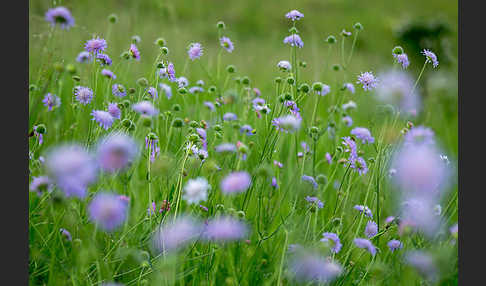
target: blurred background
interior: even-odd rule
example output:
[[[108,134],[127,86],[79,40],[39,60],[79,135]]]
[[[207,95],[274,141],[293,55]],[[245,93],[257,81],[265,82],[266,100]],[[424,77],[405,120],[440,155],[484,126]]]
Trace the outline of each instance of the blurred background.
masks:
[[[249,76],[253,86],[257,87],[264,93],[273,93],[273,78],[278,75],[276,65],[279,60],[289,60],[289,48],[282,43],[284,37],[288,35],[289,23],[284,14],[295,8],[306,15],[297,25],[305,45],[299,52],[299,58],[307,62],[307,69],[303,72],[304,80],[330,82],[331,68],[325,69],[328,46],[324,41],[328,35],[334,35],[340,40],[341,30],[353,31],[353,24],[360,21],[365,29],[360,33],[353,58],[348,70],[353,75],[370,70],[378,73],[392,66],[393,62],[391,51],[394,46],[401,45],[409,56],[411,63],[407,71],[416,79],[425,59],[419,52],[425,47],[437,53],[440,65],[437,71],[428,66],[419,88],[424,101],[424,107],[419,122],[433,128],[442,140],[449,154],[457,157],[457,41],[458,22],[457,1],[447,0],[415,0],[401,1],[379,0],[280,0],[276,1],[246,0],[209,0],[193,1],[183,0],[173,1],[151,0],[136,1],[120,0],[84,0],[80,1],[29,1],[29,41],[30,81],[36,78],[51,62],[75,63],[76,55],[83,50],[84,42],[96,34],[108,41],[107,53],[115,60],[129,47],[133,35],[140,35],[141,41],[138,45],[141,52],[141,63],[131,66],[133,81],[148,74],[159,49],[153,42],[160,37],[165,38],[177,70],[181,70],[187,57],[186,48],[191,42],[201,42],[205,49],[202,62],[213,68],[216,61],[218,38],[216,24],[220,19],[226,23],[225,34],[231,38],[235,45],[233,54],[223,53],[223,66],[234,63],[239,74]],[[76,21],[76,26],[68,31],[59,31],[58,39],[63,39],[48,50],[43,50],[50,26],[43,18],[48,8],[61,5],[70,9]],[[187,76],[191,82],[203,77],[204,73],[198,65],[189,65]],[[339,62],[338,45],[333,49],[329,67]],[[107,17],[114,12],[118,17],[118,21],[111,29]],[[345,49],[349,51],[352,40],[348,40]]]

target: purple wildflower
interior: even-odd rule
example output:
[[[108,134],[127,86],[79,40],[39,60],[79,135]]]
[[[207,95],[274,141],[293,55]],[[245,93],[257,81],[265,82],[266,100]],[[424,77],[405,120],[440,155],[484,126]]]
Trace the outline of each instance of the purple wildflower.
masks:
[[[422,52],[422,54],[426,57],[426,61],[433,64],[433,67],[436,68],[439,64],[438,59],[437,61],[437,56],[432,51],[425,49]]]
[[[388,216],[385,220],[385,224],[388,225],[386,224],[391,224],[395,219],[395,217],[393,216]]]
[[[231,40],[227,37],[224,36],[220,38],[220,45],[229,52],[231,53],[234,49],[234,45]]]
[[[111,70],[107,69],[103,69],[101,72],[102,75],[107,77],[111,79],[116,79],[116,76]]]
[[[43,105],[48,107],[48,111],[50,111],[55,107],[56,107],[60,106],[61,102],[60,98],[57,96],[53,94],[49,93],[47,93],[44,98],[42,102],[45,104]]]
[[[237,150],[237,148],[235,144],[229,143],[224,143],[220,144],[215,147],[215,151],[219,153],[235,153]]]
[[[203,49],[201,44],[199,43],[191,43],[189,46],[188,53],[189,57],[193,62],[195,59],[199,59],[203,54]]]
[[[76,100],[82,104],[86,105],[90,103],[92,100],[93,96],[93,92],[91,88],[80,86],[76,86],[75,89],[74,93]]]
[[[303,42],[298,34],[292,34],[292,35],[285,37],[284,41],[283,42],[284,44],[288,44],[291,46],[296,46],[300,48],[301,48],[304,46],[304,42]]]
[[[416,145],[424,144],[427,145],[431,145],[435,143],[434,134],[434,133],[430,128],[422,126],[418,126],[410,129],[406,134],[404,138],[405,144]]]
[[[98,37],[97,37],[87,41],[85,45],[85,50],[92,53],[96,54],[102,52],[107,48],[107,44],[105,39],[102,39]]]
[[[377,224],[373,221],[368,221],[368,222],[365,228],[365,233],[368,238],[372,238],[374,236],[378,233],[378,228]]]
[[[114,96],[123,97],[125,97],[127,95],[126,90],[124,86],[120,84],[113,84],[112,88],[112,92]]]
[[[368,169],[366,162],[362,157],[358,157],[354,160],[350,161],[350,168],[355,169],[357,172],[358,170],[359,175],[363,175],[367,173]]]
[[[320,209],[324,207],[324,203],[317,198],[318,197],[312,197],[308,196],[304,199],[308,202],[312,204],[310,205],[315,205]]]
[[[147,209],[147,212],[149,216],[155,215],[156,213],[156,203],[154,202],[153,201]]]
[[[240,193],[245,191],[250,187],[251,183],[251,178],[249,174],[247,172],[243,171],[238,171],[240,172],[235,172],[231,173],[224,178],[220,183],[220,187],[223,193],[227,194]]]
[[[343,141],[342,144],[347,148],[343,151],[351,153],[349,158],[348,161],[352,163],[353,161],[357,159],[357,149],[356,142],[349,137],[342,137]]]
[[[140,52],[135,44],[132,43],[130,46],[129,51],[129,53],[133,59],[134,57],[138,62],[140,59]]]
[[[300,129],[302,119],[290,114],[288,115],[273,119],[272,122],[273,125],[276,126],[277,130],[285,132],[294,132]]]
[[[150,150],[150,158],[151,162],[152,162],[156,159],[154,158],[160,154],[160,148],[158,144],[158,137],[153,133],[149,133],[145,138],[145,143],[146,143],[145,147]]]
[[[202,146],[204,150],[207,150],[207,133],[205,129],[201,128],[196,128],[196,130],[202,141]]]
[[[359,211],[361,213],[365,212],[364,213],[365,215],[371,218],[373,217],[371,210],[366,206],[362,205],[355,205],[354,208],[355,209]]]
[[[274,160],[273,164],[279,168],[281,168],[279,169],[283,168],[283,164],[281,162]]]
[[[399,240],[398,240],[392,239],[394,240],[390,240],[387,244],[387,245],[389,248],[391,252],[393,252],[398,249],[402,249],[403,245]]]
[[[93,110],[91,114],[93,116],[92,120],[94,120],[98,122],[100,126],[106,130],[110,128],[112,125],[115,119],[109,112],[100,110]]]
[[[353,241],[356,246],[360,248],[365,249],[373,256],[376,254],[376,248],[372,243],[370,240],[362,238],[355,238]]]
[[[207,240],[218,242],[231,241],[239,240],[243,238],[247,235],[248,231],[247,225],[239,220],[235,219],[231,217],[220,217],[208,221],[208,222],[204,230],[203,237]]]
[[[330,153],[326,152],[325,156],[326,160],[328,163],[329,164],[333,163],[332,162],[332,155],[331,157]]]
[[[110,57],[107,55],[103,53],[98,53],[96,56],[96,61],[100,63],[102,67],[103,66],[108,66],[112,65],[112,61]]]
[[[385,103],[390,104],[394,107],[398,108],[404,114],[415,116],[420,111],[421,105],[421,98],[418,93],[417,89],[413,89],[414,84],[414,80],[407,72],[398,70],[391,70],[379,75],[380,83],[376,89],[376,94],[379,100]]]
[[[72,241],[72,237],[70,232],[63,228],[59,228],[61,229],[59,230],[62,236],[64,236],[68,241]]]
[[[81,51],[78,55],[76,59],[77,62],[81,63],[85,63],[91,61],[92,58],[90,53],[86,51]]]
[[[265,100],[263,98],[257,97],[256,98],[252,100],[253,109],[257,111],[260,111],[265,104]]]
[[[434,199],[421,195],[420,196],[412,197],[406,200],[401,204],[400,229],[403,230],[406,228],[411,228],[418,231],[422,232],[426,235],[433,238],[439,229],[441,221],[439,216],[435,213],[434,208]]]
[[[111,232],[124,223],[127,217],[127,205],[123,201],[119,199],[119,195],[110,193],[98,193],[93,199],[89,205],[89,214],[90,220],[94,222],[105,231]]]
[[[158,94],[157,89],[153,87],[149,87],[147,90],[147,92],[150,96],[152,99],[156,99],[158,98]]]
[[[292,10],[286,14],[286,18],[293,20],[291,21],[296,21],[304,17],[304,16],[305,15],[300,12],[296,10]]]
[[[289,265],[291,272],[295,275],[295,279],[299,282],[316,282],[320,284],[323,283],[330,283],[339,276],[342,272],[342,267],[338,264],[327,259],[325,259],[313,253],[308,253],[306,252],[297,254],[292,258]]]
[[[166,95],[167,99],[171,99],[172,95],[172,88],[168,85],[164,83],[160,83],[159,86],[163,93]]]
[[[311,184],[313,188],[313,189],[317,189],[318,187],[318,185],[314,178],[312,176],[304,175],[303,175],[301,179],[303,181]]]
[[[204,89],[202,87],[198,86],[194,86],[190,88],[189,89],[189,93],[194,94],[200,93],[204,92]]]
[[[51,181],[48,177],[49,176],[40,176],[38,177],[33,177],[32,181],[29,187],[29,190],[35,192],[41,197],[42,193],[46,191],[49,192],[53,189],[53,185]]]
[[[394,57],[397,62],[398,63],[402,65],[402,68],[406,69],[409,65],[409,60],[407,54],[403,53],[401,54],[393,54]]]
[[[177,83],[179,88],[186,87],[189,85],[189,82],[187,78],[182,76],[177,79]]]
[[[291,66],[290,62],[283,60],[278,62],[277,67],[282,71],[288,72],[291,71],[292,66]]]
[[[47,11],[45,15],[45,20],[51,23],[52,26],[59,24],[62,29],[66,29],[67,30],[75,24],[75,21],[71,14],[71,13],[67,8],[60,6],[58,7],[52,8]]]
[[[346,116],[342,118],[342,122],[348,127],[352,126],[353,122],[352,118],[350,116]]]
[[[240,133],[245,134],[249,136],[250,136],[255,134],[255,130],[249,125],[243,125],[240,129]]]
[[[330,86],[325,84],[322,84],[322,90],[320,91],[316,91],[316,94],[323,96],[327,95],[331,90],[330,91]]]
[[[216,111],[215,110],[215,106],[212,102],[206,101],[202,103],[212,112]]]
[[[175,76],[175,68],[173,63],[169,62],[167,66],[167,74],[170,81],[173,82],[177,80]]]
[[[201,234],[202,230],[200,222],[193,218],[188,216],[183,217],[179,217],[174,221],[171,219],[169,223],[162,224],[156,231],[152,241],[155,248],[157,250],[160,252],[164,252],[178,249],[188,244],[196,239]]]
[[[97,153],[97,159],[98,163],[102,170],[109,172],[113,172],[117,171],[122,170],[131,165],[136,158],[138,154],[138,147],[134,140],[129,136],[122,133],[113,133],[104,138],[98,145],[96,153]]]
[[[344,88],[351,92],[353,95],[355,92],[355,88],[353,84],[351,83],[345,83],[344,86]]]
[[[323,242],[327,242],[331,241],[332,243],[331,251],[334,253],[338,253],[341,250],[342,246],[342,245],[339,238],[337,234],[328,232],[324,232],[323,234],[323,238],[319,241]]]
[[[406,254],[404,258],[405,262],[415,268],[421,275],[430,280],[436,280],[438,277],[438,270],[436,266],[432,257],[428,254],[421,251],[411,251]]]
[[[226,121],[232,121],[237,120],[237,115],[233,113],[225,113],[223,116],[223,120]]]
[[[274,177],[272,177],[271,184],[272,187],[276,189],[277,187],[278,189],[278,186],[277,179]]]
[[[119,119],[120,119],[121,115],[121,111],[117,103],[109,103],[108,108],[108,113],[114,117],[114,118]]]
[[[357,83],[363,85],[363,88],[366,92],[368,89],[368,91],[373,89],[376,88],[378,81],[378,79],[371,73],[373,72],[364,72],[364,73],[359,74]]]
[[[132,109],[136,112],[142,115],[151,116],[158,114],[158,110],[154,107],[152,103],[148,101],[142,101],[132,105]]]
[[[374,137],[372,137],[370,132],[367,128],[361,127],[357,127],[352,130],[351,129],[351,134],[355,136],[356,136],[357,139],[361,140],[363,144],[369,143],[368,144],[374,143]]]

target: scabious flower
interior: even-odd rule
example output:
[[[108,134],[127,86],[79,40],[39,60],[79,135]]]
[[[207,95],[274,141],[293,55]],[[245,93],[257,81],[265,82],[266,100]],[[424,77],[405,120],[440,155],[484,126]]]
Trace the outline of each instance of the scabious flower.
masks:
[[[403,245],[399,240],[393,239],[394,240],[390,240],[387,244],[387,245],[389,248],[391,252],[393,252],[398,249],[402,249]]]
[[[231,173],[224,178],[220,183],[220,187],[223,193],[227,194],[240,193],[245,191],[250,187],[251,183],[251,178],[249,174],[247,172],[243,171],[238,171],[240,172],[235,172]]]
[[[121,115],[121,111],[117,103],[109,103],[108,108],[108,113],[114,117],[114,118],[119,119],[120,119]]]
[[[376,254],[376,248],[370,240],[362,238],[355,238],[353,241],[356,246],[360,248],[365,249],[373,256]]]
[[[344,88],[351,92],[353,95],[355,92],[355,88],[353,84],[351,83],[345,83],[344,86]]]
[[[302,119],[290,114],[289,115],[283,116],[272,120],[272,124],[275,126],[277,130],[285,132],[294,132],[300,129]]]
[[[401,204],[400,229],[401,232],[408,228],[421,232],[429,237],[434,237],[438,231],[441,225],[441,220],[439,216],[437,216],[434,210],[434,199],[422,195],[409,197]]]
[[[102,39],[98,37],[97,37],[87,41],[85,45],[85,50],[91,53],[97,54],[98,53],[102,52],[107,48],[107,44],[105,39]]]
[[[45,20],[51,23],[52,26],[59,24],[62,29],[66,29],[67,30],[75,24],[75,21],[71,14],[71,13],[67,8],[60,6],[58,7],[52,8],[47,11],[45,15]]]
[[[364,90],[367,91],[371,90],[377,87],[378,79],[376,78],[375,77],[372,72],[364,72],[364,73],[359,74],[357,83],[362,85]]]
[[[112,65],[112,61],[110,57],[107,55],[103,53],[99,53],[97,54],[96,55],[96,61],[98,62],[103,66],[108,66]]]
[[[278,186],[277,179],[274,177],[272,177],[271,184],[272,187],[276,189],[277,187],[278,189]]]
[[[274,160],[273,164],[279,168],[281,168],[279,169],[283,168],[283,164],[281,162]]]
[[[410,129],[405,135],[404,139],[404,143],[408,145],[421,145],[419,144],[431,145],[435,144],[434,132],[430,129],[430,128],[422,126],[418,126]]]
[[[166,69],[167,75],[170,81],[173,82],[177,80],[177,78],[175,76],[175,68],[173,63],[169,62]]]
[[[318,197],[312,197],[308,196],[304,199],[308,202],[312,204],[310,205],[315,205],[320,209],[324,207],[324,203],[317,198]]]
[[[153,87],[149,87],[147,90],[147,92],[152,99],[156,99],[158,98],[158,94],[157,89],[156,89]]]
[[[85,63],[91,61],[92,58],[90,53],[86,51],[81,51],[76,58],[76,61],[80,63]]]
[[[354,160],[350,161],[350,168],[354,169],[354,170],[358,171],[359,175],[363,175],[367,173],[368,169],[366,162],[362,157],[358,157]]]
[[[409,65],[409,60],[407,54],[403,53],[401,54],[393,54],[394,57],[397,63],[401,64],[404,69],[406,69]]]
[[[90,88],[81,86],[76,86],[75,89],[74,93],[76,100],[82,104],[86,105],[90,103],[92,100],[93,96],[93,92]]]
[[[290,63],[290,62],[283,60],[278,62],[277,67],[282,71],[288,72],[291,71],[292,67]]]
[[[357,155],[357,147],[356,142],[349,137],[343,137],[342,140],[343,138],[342,144],[347,148],[344,150],[347,154],[349,151],[350,155],[348,161],[352,162],[356,160],[358,156]]]
[[[237,120],[237,115],[233,113],[225,113],[223,116],[223,120],[226,121],[232,121]]]
[[[332,247],[331,246],[331,250],[333,253],[337,253],[341,250],[342,246],[342,245],[339,238],[337,234],[328,232],[324,232],[323,234],[323,238],[319,241],[324,242],[331,243]]]
[[[196,128],[196,131],[200,137],[202,142],[202,146],[204,150],[207,150],[207,133],[205,129],[201,128]]]
[[[101,110],[93,110],[91,114],[89,114],[93,116],[92,120],[95,120],[100,126],[106,130],[110,128],[112,125],[115,119],[109,112]]]
[[[74,197],[84,198],[86,194],[86,187],[95,181],[97,172],[97,166],[93,157],[83,148],[77,145],[63,145],[49,151],[46,157],[46,165],[49,175],[65,194],[67,197],[76,196]]]
[[[356,103],[354,101],[350,100],[350,101],[342,105],[342,109],[345,111],[349,109],[356,109],[357,107]]]
[[[204,101],[203,104],[212,112],[216,111],[215,110],[215,106],[212,102],[206,101]]]
[[[153,133],[149,133],[145,138],[145,144],[146,142],[145,148],[150,150],[150,158],[151,162],[152,162],[156,159],[154,158],[160,154],[160,148],[158,144],[158,137]]]
[[[405,262],[413,267],[424,277],[429,280],[436,280],[438,277],[438,271],[433,259],[430,255],[422,251],[414,250],[415,251],[410,251],[405,254],[404,258]]]
[[[332,157],[330,153],[326,152],[325,157],[325,158],[329,165],[330,164],[332,163]]]
[[[116,76],[111,70],[107,69],[103,69],[101,72],[102,75],[108,78],[112,79],[116,79]]]
[[[136,112],[142,115],[151,116],[153,116],[158,114],[158,110],[154,107],[152,103],[148,101],[142,101],[132,105],[132,109]]]
[[[302,48],[304,45],[304,43],[298,34],[292,34],[292,35],[285,37],[283,41],[284,44],[288,44],[291,46],[296,46],[300,48]]]
[[[234,49],[234,45],[231,40],[227,37],[224,36],[220,38],[220,45],[229,52],[231,53]]]
[[[48,176],[40,176],[38,177],[33,177],[32,181],[29,187],[29,190],[37,193],[38,196],[41,196],[43,192],[47,191],[48,192],[52,191],[53,185],[51,181]]]
[[[135,44],[132,43],[130,46],[129,51],[130,56],[138,61],[140,60],[140,52]]]
[[[127,95],[126,90],[124,86],[120,84],[113,84],[112,87],[112,93],[114,96],[121,97],[125,97]]]
[[[189,82],[187,78],[182,76],[177,79],[177,83],[179,88],[186,87],[189,85]]]
[[[359,211],[361,213],[365,212],[364,213],[365,215],[371,218],[373,217],[371,210],[366,206],[362,205],[355,205],[354,208],[355,209]]]
[[[202,227],[200,222],[194,218],[187,216],[179,217],[175,220],[170,219],[166,220],[166,222],[158,227],[152,239],[152,243],[155,249],[160,252],[164,253],[168,251],[174,251],[181,248],[186,245],[197,239],[200,235],[202,231]]]
[[[357,139],[361,140],[363,144],[369,143],[368,144],[374,143],[374,137],[373,137],[368,129],[363,127],[357,127],[350,131],[350,133],[355,136],[356,136]]]
[[[318,187],[318,185],[314,178],[312,176],[304,175],[303,175],[301,179],[302,179],[302,181],[309,183],[312,185],[313,189],[317,189]]]
[[[316,91],[316,94],[323,96],[327,95],[331,90],[329,85],[323,84],[322,85],[322,90],[320,91]]]
[[[193,62],[195,59],[199,59],[203,54],[203,49],[201,44],[199,43],[191,43],[189,46],[188,53],[189,57]]]
[[[289,267],[291,271],[294,275],[296,280],[303,283],[312,282],[321,284],[322,283],[329,283],[336,279],[342,272],[342,267],[335,262],[329,260],[307,251],[302,252],[304,253],[298,253],[294,255],[291,259]]]
[[[350,116],[346,116],[342,118],[342,122],[348,127],[352,126],[353,122],[352,118]]]
[[[247,225],[239,220],[238,220],[228,216],[216,218],[209,220],[204,230],[203,234],[203,238],[210,241],[221,242],[225,242],[239,240],[243,239],[247,235],[248,231]]]
[[[293,20],[291,21],[296,21],[304,17],[304,14],[303,14],[296,10],[292,10],[286,14],[286,18]]]
[[[223,143],[221,144],[220,144],[215,147],[215,151],[219,153],[233,153],[237,151],[236,145],[231,143]]]
[[[172,88],[168,85],[164,83],[160,83],[159,86],[163,93],[166,95],[167,99],[171,99],[172,95]]]
[[[368,221],[368,222],[365,228],[365,233],[368,238],[372,238],[374,236],[378,233],[378,228],[377,224],[373,221]]]
[[[42,102],[45,104],[43,105],[48,107],[48,111],[50,111],[55,107],[56,107],[60,106],[61,102],[60,98],[57,96],[53,94],[49,93],[47,93],[44,98]]]
[[[433,67],[436,68],[439,64],[438,59],[437,61],[437,56],[432,51],[425,49],[422,52],[422,54],[426,57],[426,61],[433,64]]]
[[[243,125],[240,129],[240,133],[245,134],[249,136],[253,135],[255,134],[255,130],[249,125],[245,124],[247,125]]]
[[[204,92],[204,89],[202,87],[198,86],[194,86],[190,88],[189,89],[189,93],[194,94],[200,93]]]
[[[188,180],[184,188],[184,193],[182,198],[188,202],[190,204],[197,203],[201,201],[205,201],[207,200],[208,192],[211,188],[211,186],[206,179],[202,177],[197,177],[199,178]]]
[[[62,236],[64,236],[68,241],[72,241],[72,237],[70,232],[63,228],[59,228],[61,229],[59,230]]]
[[[415,116],[420,111],[421,105],[421,99],[418,93],[417,89],[413,89],[414,83],[414,79],[407,73],[403,71],[398,71],[392,70],[379,74],[380,81],[380,85],[377,86],[376,91],[377,98],[384,103],[389,104],[410,115]]]
[[[120,132],[112,133],[107,136],[103,139],[99,143],[96,151],[98,163],[102,170],[108,172],[113,172],[117,171],[122,170],[131,165],[136,158],[138,154],[138,147],[134,140],[129,136]]]

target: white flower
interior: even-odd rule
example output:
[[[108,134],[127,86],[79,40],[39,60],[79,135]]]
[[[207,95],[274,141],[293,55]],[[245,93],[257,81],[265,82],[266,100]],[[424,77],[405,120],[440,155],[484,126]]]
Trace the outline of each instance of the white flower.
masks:
[[[342,109],[345,110],[349,109],[349,108],[353,109],[357,108],[357,106],[355,102],[351,100],[350,101],[342,105]]]
[[[208,197],[207,191],[211,189],[211,187],[206,179],[202,177],[197,177],[199,178],[188,180],[184,188],[184,192],[183,199],[187,201],[189,204],[196,203],[207,200],[207,195]]]
[[[277,64],[277,68],[278,67],[283,71],[290,71],[291,69],[291,64],[287,61],[281,61]]]

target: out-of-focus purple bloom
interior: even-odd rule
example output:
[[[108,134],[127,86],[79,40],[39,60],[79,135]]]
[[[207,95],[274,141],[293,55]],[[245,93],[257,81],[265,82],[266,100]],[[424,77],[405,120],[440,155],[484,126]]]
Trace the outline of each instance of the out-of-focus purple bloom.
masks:
[[[160,153],[160,148],[158,144],[158,137],[153,133],[149,133],[145,138],[145,143],[146,143],[145,147],[150,150],[150,159],[152,163],[155,159]]]
[[[342,118],[342,122],[347,126],[349,127],[352,126],[353,122],[352,118],[350,116],[346,116]]]
[[[330,153],[326,152],[325,156],[326,160],[328,163],[329,164],[333,163],[332,162],[332,155],[331,157]]]
[[[121,115],[121,111],[117,104],[118,103],[109,103],[108,108],[108,113],[114,117],[114,118],[119,119],[120,119]]]
[[[372,242],[370,240],[362,238],[355,238],[353,241],[356,246],[360,248],[365,249],[373,256],[376,254],[376,249]]]
[[[211,186],[206,179],[202,177],[199,177],[195,179],[189,179],[184,187],[184,193],[182,198],[189,204],[197,203],[201,201],[206,201],[207,199],[208,190],[210,190]]]
[[[368,221],[368,222],[365,228],[365,233],[368,238],[372,238],[374,236],[378,233],[378,228],[377,224],[373,221]]]
[[[201,44],[199,43],[191,43],[189,47],[188,52],[189,57],[193,62],[195,59],[199,59],[203,54],[203,49]]]
[[[327,95],[331,90],[329,85],[323,84],[322,85],[322,90],[320,91],[316,91],[316,94],[323,96]]]
[[[366,206],[362,205],[355,205],[354,208],[355,209],[359,211],[361,213],[365,212],[364,213],[365,215],[371,218],[373,217],[371,210]]]
[[[212,112],[216,111],[215,110],[215,106],[212,102],[206,101],[202,103]]]
[[[233,113],[225,113],[223,116],[223,120],[226,121],[232,121],[237,120],[237,115]]]
[[[49,93],[47,93],[44,98],[42,102],[45,104],[43,105],[48,107],[48,111],[50,111],[54,108],[52,107],[56,107],[60,106],[61,102],[60,98],[57,96],[53,94]]]
[[[304,249],[303,248],[302,245],[298,244],[289,244],[288,247],[287,251],[290,253],[295,253],[300,251]]]
[[[313,197],[307,196],[305,199],[305,200],[313,205],[315,205],[320,209],[324,207],[324,203],[317,198],[318,197]]]
[[[344,86],[344,88],[351,92],[353,95],[355,92],[355,88],[353,84],[351,83],[345,83]]]
[[[355,170],[360,174],[358,175],[363,175],[367,173],[368,172],[368,168],[365,160],[361,157],[357,157],[356,159],[351,161],[350,164],[350,168],[354,169]]]
[[[194,94],[200,93],[204,92],[204,89],[202,87],[198,86],[194,86],[190,88],[189,89],[189,93]]]
[[[296,10],[293,10],[289,12],[284,16],[293,21],[301,20],[300,19],[300,18],[304,18],[304,14],[303,14]]]
[[[249,125],[244,125],[240,128],[240,132],[249,136],[253,135],[255,134],[255,130]]]
[[[295,116],[289,114],[272,120],[272,124],[275,126],[277,130],[285,132],[289,132],[291,133],[296,131],[300,128],[302,120],[302,119]]]
[[[318,185],[314,178],[312,176],[304,175],[303,175],[301,179],[302,179],[302,181],[309,183],[312,185],[313,189],[317,189],[318,187]]]
[[[196,131],[201,138],[204,151],[205,150],[207,150],[207,133],[205,129],[201,128],[196,128]]]
[[[265,104],[265,100],[263,98],[257,97],[256,98],[252,100],[253,109],[257,111],[261,110],[261,106],[262,108]]]
[[[96,163],[89,153],[85,151],[82,147],[75,145],[67,145],[58,147],[49,152],[46,158],[46,167],[57,185],[61,188],[67,197],[76,196],[74,197],[84,198],[86,193],[86,187],[95,181],[97,172],[97,168]]]
[[[231,40],[227,37],[224,36],[220,38],[220,45],[229,52],[231,53],[234,49],[234,45]]]
[[[304,45],[304,43],[298,34],[292,34],[292,35],[285,37],[283,41],[284,44],[288,44],[291,46],[296,46],[300,48],[302,48]]]
[[[101,110],[94,110],[91,112],[92,118],[93,116],[92,120],[95,120],[100,126],[106,130],[110,128],[112,125],[115,119],[109,112]]]
[[[59,228],[61,229],[59,230],[62,236],[64,236],[68,241],[72,241],[72,237],[70,232],[63,228]]]
[[[96,223],[99,227],[108,232],[113,231],[124,223],[127,217],[128,209],[126,203],[119,199],[119,195],[110,193],[97,193],[89,205],[88,209],[89,213],[90,220]]]
[[[183,76],[182,76],[177,79],[177,83],[179,88],[186,87],[189,85],[189,82],[187,78]]]
[[[452,236],[457,239],[458,235],[458,225],[457,223],[455,224],[449,228],[449,230]]]
[[[414,84],[414,80],[407,72],[396,70],[392,70],[379,74],[380,82],[376,89],[376,94],[379,100],[385,103],[390,104],[402,111],[406,114],[414,116],[417,115],[421,108],[421,99],[417,89],[413,89]]]
[[[430,128],[422,126],[418,126],[412,128],[406,133],[404,138],[405,144],[416,145],[424,144],[429,145],[431,145],[435,143],[435,137],[434,133]]]
[[[138,147],[134,140],[129,136],[120,132],[112,133],[100,141],[100,142],[97,148],[97,160],[101,169],[107,172],[113,172],[121,170],[129,166],[136,158],[138,154]]]
[[[100,63],[102,67],[103,66],[108,66],[112,65],[112,61],[110,57],[107,55],[103,53],[100,53],[96,54],[96,61]]]
[[[76,100],[82,104],[86,105],[90,103],[92,100],[93,96],[93,92],[90,88],[81,86],[76,86],[74,92],[74,93]]]
[[[147,90],[147,92],[152,99],[156,99],[158,98],[158,94],[157,89],[153,87],[149,87]]]
[[[202,205],[199,205],[199,206],[201,209],[202,210],[206,212],[208,212],[208,208]]]
[[[29,190],[35,192],[40,196],[41,196],[43,192],[51,192],[53,187],[53,185],[51,181],[48,177],[49,176],[40,176],[38,177],[33,177],[32,181],[29,187]]]
[[[81,51],[78,55],[76,59],[76,61],[80,63],[84,63],[88,62],[92,60],[91,54],[89,52],[85,51]]]
[[[120,84],[113,84],[112,88],[112,92],[114,96],[123,97],[127,95],[126,92],[126,90],[124,86]]]
[[[437,61],[437,56],[432,51],[425,49],[422,52],[422,54],[426,57],[426,61],[433,64],[433,67],[436,68],[439,64],[438,59]]]
[[[323,234],[323,238],[319,241],[324,242],[332,242],[331,246],[331,250],[333,253],[337,253],[341,250],[342,246],[342,245],[339,238],[337,234],[328,232],[324,232]]]
[[[376,88],[378,81],[377,77],[376,79],[372,72],[364,72],[364,73],[359,74],[357,83],[362,85],[364,90],[371,90],[375,88]]]
[[[138,61],[140,60],[140,52],[135,44],[132,43],[130,46],[129,51],[130,56]]]
[[[111,70],[107,69],[103,69],[101,72],[102,75],[108,78],[112,79],[116,79],[116,76]]]
[[[412,197],[406,200],[401,204],[400,229],[402,231],[406,228],[411,228],[417,231],[419,231],[430,237],[434,237],[439,230],[441,223],[440,217],[435,214],[434,207],[434,200],[428,197],[424,196],[417,197]]]
[[[47,11],[45,15],[45,20],[51,23],[52,26],[59,24],[62,29],[66,29],[67,30],[75,24],[75,21],[71,13],[67,8],[60,6],[58,7],[52,8]]]
[[[102,39],[98,37],[97,37],[87,41],[85,45],[85,50],[92,53],[96,54],[102,52],[107,48],[107,44],[105,39]]]
[[[147,209],[147,212],[149,216],[156,215],[156,203],[154,202],[153,201]]]
[[[233,241],[242,239],[246,236],[249,231],[247,225],[239,220],[233,218],[228,216],[229,217],[221,217],[209,220],[205,228],[203,233],[203,237],[207,240],[218,242]]]
[[[275,166],[276,166],[281,169],[282,167],[283,169],[283,164],[281,162],[274,160],[274,162],[273,162]]]
[[[168,85],[164,83],[160,83],[159,86],[164,94],[166,95],[167,99],[171,99],[172,95],[172,88]]]
[[[219,153],[235,153],[237,150],[236,145],[231,143],[223,143],[221,144],[220,144],[215,147],[215,151]]]
[[[424,277],[429,280],[437,280],[438,271],[434,262],[433,258],[428,254],[421,251],[410,251],[406,253],[404,258],[405,262],[413,267]]]
[[[220,187],[223,193],[227,194],[240,193],[245,191],[250,187],[251,183],[251,179],[250,175],[246,172],[245,171],[241,171],[239,172],[235,172],[231,173],[224,178],[220,183]]]
[[[289,265],[291,272],[295,275],[295,279],[299,282],[303,283],[306,282],[329,283],[339,276],[342,272],[342,267],[338,264],[329,260],[323,258],[313,253],[309,253],[299,253],[294,256],[291,260]]]
[[[151,116],[157,115],[158,114],[158,110],[154,107],[152,103],[148,101],[142,101],[132,105],[132,109],[136,112],[142,115]]]
[[[196,83],[197,85],[203,87],[205,84],[203,80],[198,80]]]
[[[385,220],[385,224],[388,225],[386,224],[391,224],[395,219],[395,217],[393,216],[388,216]]]
[[[202,230],[202,226],[200,222],[193,218],[188,216],[178,217],[174,222],[172,219],[166,220],[166,224],[161,224],[154,234],[152,241],[154,248],[158,251],[164,253],[168,251],[176,250],[190,243],[198,238],[201,234]]]
[[[394,240],[390,240],[387,244],[387,245],[389,248],[391,252],[393,252],[398,249],[402,249],[403,245],[399,240],[393,239]]]
[[[356,136],[357,139],[361,140],[363,144],[369,143],[368,144],[374,143],[374,137],[373,137],[368,129],[363,127],[357,127],[350,131],[350,133],[355,136]]]
[[[406,69],[409,65],[409,60],[407,54],[403,53],[401,54],[393,54],[394,57],[397,62],[397,63],[401,64],[404,69]]]
[[[171,82],[174,82],[178,79],[175,76],[175,68],[173,63],[169,62],[167,66],[167,70],[166,70],[168,77]]]
[[[278,62],[277,67],[281,70],[287,72],[291,71],[292,67],[290,63],[290,62],[283,60]]]
[[[272,177],[271,186],[276,189],[277,187],[278,189],[278,185],[277,180],[275,177]]]

